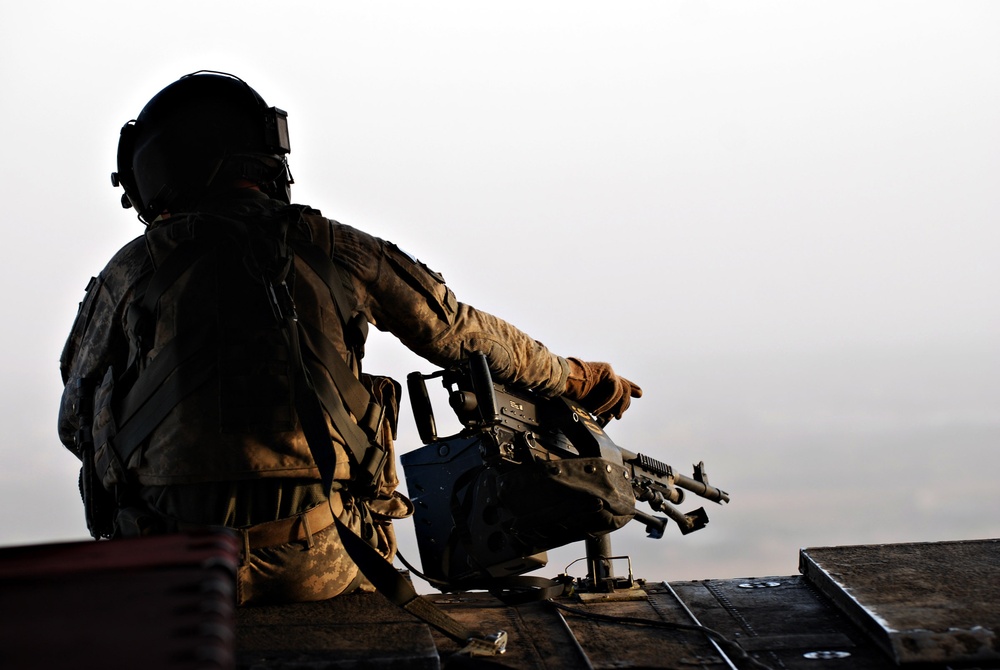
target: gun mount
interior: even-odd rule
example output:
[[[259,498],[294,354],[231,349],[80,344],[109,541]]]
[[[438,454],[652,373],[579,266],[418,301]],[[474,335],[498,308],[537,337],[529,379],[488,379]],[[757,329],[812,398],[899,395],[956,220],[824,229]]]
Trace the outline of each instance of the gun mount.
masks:
[[[709,484],[703,463],[696,464],[691,478],[680,474],[671,466],[656,459],[618,447],[605,432],[602,422],[568,398],[545,398],[530,391],[494,383],[483,354],[475,354],[459,366],[428,374],[410,373],[407,383],[417,428],[425,446],[400,456],[409,493],[415,505],[415,529],[425,578],[442,591],[483,587],[545,566],[549,549],[586,540],[592,581],[599,582],[595,567],[611,558],[608,534],[634,519],[644,524],[650,538],[661,538],[670,519],[683,535],[701,529],[709,522],[703,507],[686,513],[678,508],[689,492],[717,503],[729,502],[728,493]],[[455,436],[439,437],[425,381],[440,377],[462,428]],[[639,500],[665,518],[635,509]]]

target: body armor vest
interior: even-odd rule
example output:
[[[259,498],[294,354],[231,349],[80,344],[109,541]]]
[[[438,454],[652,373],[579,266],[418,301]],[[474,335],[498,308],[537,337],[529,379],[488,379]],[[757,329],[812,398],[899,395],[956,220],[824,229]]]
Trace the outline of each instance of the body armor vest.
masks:
[[[332,231],[330,221],[298,208],[289,207],[232,218],[217,213],[175,217],[150,228],[145,235],[152,269],[141,295],[129,308],[126,327],[130,341],[130,363],[121,375],[110,369],[95,397],[95,456],[106,487],[125,483],[130,475],[146,486],[270,477],[318,477],[330,481],[356,479],[360,465],[375,473],[381,466],[374,439],[356,424],[372,414],[384,416],[357,378],[364,334],[355,326],[353,296],[332,261]],[[319,455],[314,441],[326,439]]]

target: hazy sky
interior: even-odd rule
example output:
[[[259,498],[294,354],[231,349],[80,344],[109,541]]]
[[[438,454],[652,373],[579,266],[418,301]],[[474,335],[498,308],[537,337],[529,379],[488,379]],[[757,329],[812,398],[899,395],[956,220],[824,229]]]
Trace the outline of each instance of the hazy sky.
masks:
[[[991,480],[1000,465],[1000,262],[1000,122],[1000,5],[992,2],[310,2],[0,2],[0,77],[6,154],[0,184],[10,211],[3,229],[4,379],[0,415],[7,430],[0,481],[0,545],[85,537],[75,486],[76,463],[56,439],[60,351],[88,279],[142,227],[110,186],[119,130],[160,88],[197,69],[232,71],[289,114],[295,199],[394,242],[444,274],[460,298],[512,321],[563,355],[609,360],[647,392],[610,434],[630,448],[682,466],[700,458],[735,501],[698,536],[666,538],[661,545],[684,576],[728,577],[718,555],[739,555],[748,571],[794,572],[796,548],[808,542],[950,539],[952,533],[1000,534],[1000,499]],[[428,367],[383,336],[370,346],[368,370],[401,376]],[[842,478],[863,489],[841,513],[816,487]],[[965,499],[941,482],[950,466],[964,473]],[[910,474],[904,492],[883,488],[897,466]],[[868,474],[836,470],[850,455]],[[400,451],[416,446],[416,434],[404,426]],[[885,509],[877,531],[863,514]]]

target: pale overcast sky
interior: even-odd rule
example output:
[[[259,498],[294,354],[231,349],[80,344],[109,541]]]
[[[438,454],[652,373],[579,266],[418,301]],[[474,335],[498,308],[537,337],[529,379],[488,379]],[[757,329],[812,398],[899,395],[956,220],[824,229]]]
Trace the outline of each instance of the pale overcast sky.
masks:
[[[704,457],[716,483],[734,494],[729,509],[709,509],[714,523],[698,535],[641,545],[654,578],[704,578],[794,571],[798,546],[1000,534],[1000,495],[988,479],[1000,466],[1000,262],[1000,129],[1000,5],[990,2],[285,2],[0,2],[0,114],[7,149],[0,184],[9,212],[3,235],[4,382],[0,412],[7,430],[0,487],[0,545],[86,537],[75,484],[76,463],[57,441],[58,357],[87,280],[142,227],[110,186],[119,129],[162,87],[198,68],[233,72],[289,114],[295,199],[396,243],[443,274],[461,299],[508,319],[564,355],[609,360],[647,393],[609,433],[624,445],[682,467]],[[370,371],[396,375],[430,367],[380,336],[366,359]],[[938,482],[949,466],[969,477],[961,497]],[[416,433],[404,425],[399,451],[417,446]]]

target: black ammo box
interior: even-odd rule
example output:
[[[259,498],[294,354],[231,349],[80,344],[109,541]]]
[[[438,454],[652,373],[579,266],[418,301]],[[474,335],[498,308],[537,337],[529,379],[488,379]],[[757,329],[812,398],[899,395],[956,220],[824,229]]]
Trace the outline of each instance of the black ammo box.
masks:
[[[239,545],[233,536],[224,532],[193,535],[183,534],[98,542],[93,541],[0,548],[0,668],[141,668],[145,670],[185,668],[227,669],[235,667],[234,639],[235,575],[239,558]]]

